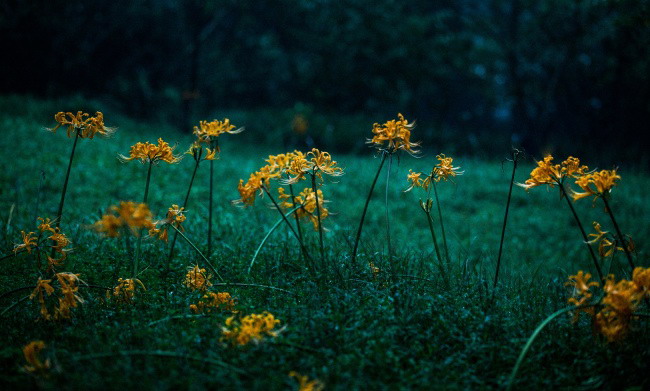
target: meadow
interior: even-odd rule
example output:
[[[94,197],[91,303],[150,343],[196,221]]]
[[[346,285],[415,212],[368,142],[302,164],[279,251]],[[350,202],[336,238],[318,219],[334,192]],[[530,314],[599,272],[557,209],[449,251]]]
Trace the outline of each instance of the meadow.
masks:
[[[68,319],[41,320],[38,301],[28,299],[38,279],[48,275],[33,255],[13,252],[23,232],[36,231],[38,217],[55,218],[73,142],[62,127],[55,134],[42,129],[55,127],[54,114],[61,110],[77,112],[70,102],[42,101],[17,96],[0,98],[2,166],[0,173],[0,317],[0,383],[3,389],[298,389],[300,374],[331,389],[504,389],[526,341],[541,322],[558,310],[568,308],[573,289],[564,283],[580,270],[596,272],[572,214],[556,188],[513,188],[498,286],[493,282],[512,167],[509,145],[490,160],[457,154],[452,157],[464,174],[436,183],[449,249],[446,279],[441,276],[427,220],[418,202],[426,196],[416,188],[406,193],[408,170],[430,172],[442,150],[424,144],[419,159],[404,153],[394,159],[387,191],[385,167],[368,208],[357,258],[351,256],[360,216],[381,157],[374,149],[355,155],[331,154],[345,175],[326,179],[322,188],[330,215],[323,222],[324,261],[316,274],[309,271],[299,245],[283,223],[272,233],[251,267],[257,246],[280,217],[267,196],[257,198],[253,206],[236,206],[238,182],[263,166],[268,155],[288,152],[273,146],[243,142],[237,134],[220,136],[220,157],[214,161],[213,250],[208,254],[206,243],[209,189],[209,161],[200,164],[186,209],[183,232],[210,261],[224,281],[213,275],[211,291],[230,293],[240,316],[268,312],[280,321],[263,339],[240,346],[225,339],[223,329],[233,312],[225,308],[197,315],[189,307],[205,294],[184,284],[188,267],[205,264],[200,254],[179,237],[169,273],[164,273],[170,243],[143,236],[138,277],[146,289],[137,288],[130,303],[119,303],[112,294],[118,278],[130,278],[135,242],[100,235],[93,227],[112,206],[126,200],[142,201],[148,165],[118,160],[137,142],[163,140],[177,146],[175,153],[185,152],[196,137],[168,127],[134,121],[118,113],[105,115],[106,125],[118,127],[113,137],[78,140],[61,226],[71,243],[65,261],[57,270],[80,274],[78,294],[83,300]],[[515,389],[647,389],[650,385],[647,370],[650,357],[648,303],[643,301],[625,337],[611,343],[593,328],[592,319],[583,313],[575,323],[568,312],[552,320],[532,343],[511,386]],[[622,230],[634,239],[633,257],[638,266],[648,267],[648,173],[636,166],[618,167],[621,178],[608,200]],[[163,219],[171,204],[182,205],[195,161],[187,154],[178,164],[153,164],[147,204],[156,219]],[[586,199],[573,203],[588,233],[593,232],[592,220],[614,231],[601,203]],[[630,280],[631,271],[623,251],[598,260],[605,273]],[[22,349],[32,341],[44,341],[41,363],[49,359],[48,368],[30,371]],[[312,257],[320,260],[319,235],[308,221],[302,223],[305,247]],[[536,163],[529,155],[519,165],[514,180],[524,184]],[[390,219],[391,251],[386,241],[386,193]],[[582,161],[591,168],[612,169],[612,163]],[[361,134],[371,138],[372,123]],[[91,101],[92,113],[102,109]],[[396,117],[389,113],[377,123]],[[412,133],[412,141],[417,141],[417,126]]]

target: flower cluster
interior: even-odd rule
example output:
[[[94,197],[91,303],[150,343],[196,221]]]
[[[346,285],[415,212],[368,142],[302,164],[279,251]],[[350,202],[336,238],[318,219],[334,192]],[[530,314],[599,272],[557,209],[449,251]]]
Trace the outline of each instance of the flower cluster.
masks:
[[[294,371],[289,372],[289,376],[294,378],[298,381],[299,385],[299,391],[321,391],[324,389],[324,385],[319,379],[309,380],[308,376],[302,375]]]
[[[119,155],[120,159],[125,162],[137,159],[141,161],[141,163],[156,163],[159,161],[163,161],[170,164],[176,163],[180,161],[181,157],[173,154],[175,147],[170,147],[168,143],[159,138],[158,145],[147,142],[138,142],[131,147],[129,156]]]
[[[464,172],[460,171],[460,167],[454,167],[452,163],[453,162],[453,158],[445,156],[444,154],[440,154],[435,157],[439,160],[439,163],[434,166],[430,174],[422,179],[423,172],[415,172],[409,168],[409,173],[406,180],[410,183],[410,187],[404,192],[407,192],[417,187],[421,188],[428,191],[433,181],[438,182],[442,180],[446,181],[451,177],[462,175]]]
[[[213,285],[210,281],[212,275],[207,273],[205,268],[201,268],[197,265],[192,267],[188,267],[184,282],[184,285],[192,290],[195,290],[203,292],[207,290],[207,289]]]
[[[225,323],[225,327],[222,327],[222,341],[226,341],[236,346],[244,346],[251,342],[258,343],[262,341],[266,336],[275,337],[279,336],[279,331],[273,331],[276,326],[281,322],[270,313],[264,312],[261,314],[252,314],[239,318],[232,316],[226,319]]]
[[[632,280],[621,280],[616,283],[613,274],[607,277],[602,288],[604,295],[596,311],[593,307],[579,309],[593,316],[594,328],[610,342],[618,341],[627,334],[631,321],[635,317],[634,313],[642,299],[650,297],[650,268],[635,267]],[[569,298],[569,303],[578,306],[587,305],[593,294],[590,290],[591,287],[600,287],[599,283],[594,281],[588,282],[591,276],[580,271],[575,276],[571,276],[567,284],[574,287],[573,297]]]
[[[572,191],[572,198],[576,201],[583,198],[594,196],[594,200],[600,197],[605,197],[610,193],[612,188],[617,185],[616,181],[621,178],[615,170],[605,170],[597,171],[578,177],[575,183],[584,191],[581,192]]]
[[[137,278],[126,279],[118,278],[118,284],[113,288],[112,293],[113,298],[119,303],[128,304],[132,304],[137,290],[139,286],[146,291],[144,284]]]
[[[320,219],[321,221],[329,216],[329,212],[325,205],[326,201],[324,198],[322,190],[317,190],[318,200],[318,208],[317,210],[316,195],[311,188],[306,188],[291,200],[291,196],[285,192],[284,188],[280,187],[278,190],[280,202],[279,205],[283,210],[288,210],[298,206],[301,206],[295,212],[296,216],[310,220],[314,227],[314,230],[318,230],[318,224],[319,220],[318,211],[320,211]]]
[[[96,231],[109,237],[119,237],[122,231],[127,228],[136,236],[140,236],[140,230],[144,229],[150,231],[155,228],[155,224],[152,218],[152,214],[146,203],[138,203],[131,201],[121,201],[118,206],[110,206],[108,214],[103,215],[101,219],[93,224],[93,227]]]
[[[343,175],[343,169],[337,166],[337,162],[332,160],[331,155],[327,152],[314,148],[304,156],[302,153],[294,155],[289,164],[289,167],[287,173],[290,177],[287,181],[287,183],[296,183],[301,180],[305,179],[307,174],[313,175],[320,180],[323,180],[322,174],[326,174],[335,177]]]
[[[79,274],[67,273],[54,273],[54,277],[58,283],[61,296],[58,297],[58,306],[48,306],[48,298],[55,293],[55,289],[52,285],[52,279],[43,279],[39,278],[35,288],[29,298],[32,300],[36,299],[40,305],[40,312],[42,319],[47,320],[71,319],[71,308],[76,308],[79,303],[83,303],[83,299],[77,294],[79,286],[79,282],[84,283],[79,278]]]
[[[235,134],[241,133],[245,128],[241,128],[234,130],[237,126],[232,125],[229,119],[225,117],[224,121],[214,120],[210,122],[206,121],[200,121],[199,126],[194,126],[193,134],[197,136],[198,141],[202,143],[209,143],[224,133]]]
[[[594,238],[586,243],[593,244],[598,243],[598,250],[601,257],[609,257],[616,251],[624,252],[625,250],[622,246],[618,245],[618,240],[612,235],[608,235],[610,231],[603,231],[601,225],[597,222],[593,221],[593,226],[596,233],[592,233],[587,236]],[[631,237],[627,236],[626,245],[629,252],[635,251],[635,244]]]
[[[157,238],[166,242],[168,241],[168,227],[171,225],[180,231],[184,231],[182,224],[186,219],[184,207],[180,207],[174,203],[167,211],[166,218],[160,221],[157,221],[153,227],[149,229],[149,235]],[[162,224],[160,228],[156,228],[158,224]]]
[[[46,257],[48,264],[48,268],[53,271],[55,267],[61,266],[63,262],[67,257],[67,253],[71,250],[65,248],[70,245],[70,241],[65,234],[62,233],[58,227],[52,227],[50,218],[44,219],[39,216],[38,237],[35,232],[24,233],[26,232],[21,230],[22,242],[14,246],[14,253],[24,250],[31,254],[33,250],[41,252]],[[50,245],[42,245],[41,238],[44,238],[45,241],[51,241]],[[58,257],[53,257],[56,253]]]
[[[196,304],[191,304],[190,309],[192,312],[197,314],[202,313],[209,313],[213,311],[225,310],[226,311],[234,311],[235,301],[228,292],[216,292],[207,291]]]
[[[411,131],[416,124],[408,122],[400,112],[397,120],[390,120],[382,125],[375,123],[372,130],[374,137],[366,142],[372,145],[379,149],[393,154],[399,150],[404,150],[413,155],[420,151],[415,150],[421,143],[413,143],[410,141]],[[385,142],[388,145],[384,146]]]
[[[90,114],[78,111],[76,115],[70,112],[65,113],[61,112],[55,114],[54,119],[59,124],[55,127],[48,130],[55,132],[60,126],[67,126],[67,136],[71,138],[76,131],[78,137],[92,139],[96,134],[100,134],[102,136],[108,136],[114,132],[113,128],[106,127],[104,124],[103,114],[100,112],[96,112],[95,116],[91,118]]]
[[[40,341],[32,341],[22,348],[24,357],[28,364],[22,367],[25,372],[32,374],[43,374],[47,372],[51,367],[51,363],[49,359],[47,359],[43,362],[40,357],[40,353],[46,346],[44,342],[39,340]]]
[[[526,180],[524,184],[517,184],[527,190],[534,187],[545,185],[552,187],[556,185],[562,185],[566,179],[570,177],[575,178],[580,178],[587,172],[588,167],[584,165],[580,165],[580,159],[573,157],[569,157],[560,164],[553,164],[553,155],[548,155],[541,161],[537,162],[537,167],[531,171],[530,178]]]

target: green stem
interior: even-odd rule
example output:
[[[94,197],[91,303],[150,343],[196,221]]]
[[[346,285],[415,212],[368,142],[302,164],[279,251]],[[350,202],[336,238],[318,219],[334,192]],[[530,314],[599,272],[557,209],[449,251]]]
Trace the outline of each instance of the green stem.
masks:
[[[283,219],[279,219],[272,227],[268,232],[256,250],[248,268],[248,274],[250,274],[253,265],[259,253],[266,242],[271,235],[283,221]],[[299,205],[293,209],[286,214],[285,216],[289,216],[290,215],[303,206]]]
[[[68,186],[71,169],[73,162],[74,157],[77,144],[79,137],[80,131],[78,128],[75,133],[75,137],[72,149],[70,156],[64,183],[62,191],[59,205],[55,221],[55,226],[56,228],[60,227],[61,220]]]
[[[296,204],[295,197],[292,184],[289,184],[289,188],[291,196],[292,202],[294,209],[294,215],[296,223],[297,231],[301,242],[303,241],[303,237],[301,225],[299,217],[297,213],[295,213],[302,205],[299,206]],[[305,254],[301,252],[304,258]]]
[[[444,224],[442,216],[440,203],[439,200],[437,191],[436,182],[433,178],[432,180],[433,186],[439,218],[443,240],[443,244],[445,251],[446,261],[449,265],[450,261],[449,254],[445,231]]]
[[[387,152],[383,152],[381,161],[375,176],[371,185],[371,187],[367,197],[361,217],[355,240],[355,242],[351,258],[352,263],[353,265],[356,258],[359,243],[362,231],[363,225],[367,211],[375,186],[382,169],[387,156]]]
[[[256,288],[260,288],[278,291],[281,292],[286,293],[293,296],[297,296],[296,294],[290,291],[284,289],[266,285],[253,284],[239,283],[215,283],[217,284],[213,284],[213,286],[228,286],[243,287]]]
[[[29,299],[31,295],[29,295],[20,299],[9,306],[3,310],[0,314],[0,319],[6,313],[12,309],[17,306],[21,303]]]
[[[627,242],[622,234],[622,233],[606,198],[604,194],[601,198],[603,201],[606,209],[614,226],[619,240],[622,245],[632,272],[634,271],[635,267],[633,260],[628,248]]]
[[[23,250],[19,250],[15,252],[13,252],[2,257],[0,257],[0,261],[13,257],[14,257],[21,253],[26,251],[24,248]]]
[[[139,230],[139,233],[134,256],[133,265],[133,271],[132,278],[137,278],[139,258],[140,256],[142,239],[143,233],[142,235],[142,230]],[[147,175],[143,200],[143,204],[147,204],[149,190],[150,184],[151,173],[152,171],[153,161],[150,161],[149,164]]]
[[[493,285],[493,289],[497,287],[501,261],[504,240],[505,236],[506,228],[511,200],[513,185],[518,162],[517,152],[513,152],[513,167],[509,189],[503,222],[501,235],[496,268],[495,276]]]
[[[196,174],[199,166],[200,159],[196,161],[196,162],[186,194],[182,208],[187,208],[188,203],[190,194]],[[170,247],[170,249],[166,263],[165,272],[169,271],[171,261],[173,257],[178,234],[178,229],[174,234]]]
[[[432,237],[433,242],[438,261],[437,265],[445,283],[445,286],[448,286],[448,281],[446,272],[443,266],[443,263],[436,237],[432,221],[432,216],[431,218],[430,212],[425,210],[426,215]]]
[[[208,224],[207,251],[208,256],[211,256],[212,252],[212,229],[213,207],[213,182],[214,164],[214,160],[210,160],[210,167],[209,190],[209,205],[208,210],[209,208]]]
[[[597,306],[592,304],[590,305],[575,306],[562,309],[557,311],[548,317],[543,321],[538,326],[531,335],[528,339],[522,350],[512,371],[508,380],[507,390],[511,389],[515,378],[520,367],[528,351],[537,337],[541,332],[544,327],[549,324],[552,320],[561,315],[567,312],[574,311],[585,308]]]
[[[563,196],[566,200],[569,206],[575,220],[580,230],[583,237],[583,240],[588,248],[594,265],[596,269],[597,273],[599,277],[599,281],[603,281],[603,274],[593,249],[589,243],[588,244],[589,240],[581,222],[579,218],[571,201],[570,200],[563,183],[558,183]]]
[[[311,176],[312,178],[312,190],[314,194],[315,198],[316,206],[317,219],[319,232],[319,241],[321,257],[321,267],[323,268],[325,265],[324,249],[323,238],[323,232],[321,220],[321,215],[318,196],[317,189],[316,180],[316,176],[313,172]]]
[[[175,230],[197,253],[201,256],[206,264],[217,277],[218,277],[220,281],[224,281],[223,279],[218,272],[214,267],[198,248],[177,228],[172,224],[168,225]]]
[[[387,244],[389,263],[392,265],[392,251],[390,229],[390,222],[389,199],[388,195],[390,179],[390,175],[392,166],[392,155],[390,155],[389,158],[387,171],[385,193],[385,208],[386,226],[387,240]]]

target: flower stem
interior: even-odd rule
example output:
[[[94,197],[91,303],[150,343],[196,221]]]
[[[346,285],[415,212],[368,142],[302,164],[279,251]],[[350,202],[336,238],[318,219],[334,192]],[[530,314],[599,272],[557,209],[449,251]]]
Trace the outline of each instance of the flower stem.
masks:
[[[568,195],[564,186],[564,184],[560,183],[559,186],[563,196],[566,200],[570,208],[576,222],[581,232],[584,241],[589,250],[600,281],[603,281],[603,274],[592,247],[588,242],[589,241],[587,235],[579,218],[572,203],[569,199]]]
[[[142,230],[140,230],[136,246],[133,263],[133,278],[137,278],[139,258],[141,250],[142,234]],[[150,183],[151,174],[153,163],[154,162],[150,160],[147,175],[144,195],[143,200],[144,205],[147,203]]]
[[[604,203],[606,209],[614,226],[619,240],[623,248],[632,271],[634,271],[635,267],[632,257],[629,251],[627,243],[621,231],[608,202],[604,194],[602,197],[601,197]]]
[[[289,188],[293,205],[294,209],[293,214],[295,218],[298,233],[300,241],[302,242],[303,240],[302,230],[301,225],[298,214],[295,212],[303,206],[301,205],[299,206],[296,204],[295,197],[292,184],[289,184]],[[304,258],[305,255],[301,247],[301,252]]]
[[[196,174],[199,166],[200,160],[197,160],[193,171],[183,204],[182,208],[187,208],[188,203],[190,194]],[[179,231],[177,229],[172,239],[168,256],[165,269],[166,272],[169,271],[170,263],[173,257],[176,242]]]
[[[437,265],[445,283],[445,286],[448,286],[448,281],[446,272],[444,268],[442,259],[436,237],[434,229],[430,212],[424,209],[425,215],[426,213],[428,223],[432,237],[433,242],[438,261]]]
[[[450,262],[449,254],[446,236],[443,219],[442,217],[441,208],[439,200],[437,191],[436,182],[435,180],[432,180],[434,192],[434,195],[436,199],[436,203],[438,212],[442,235],[443,240],[443,244],[445,252],[445,258],[447,263],[449,264]]]
[[[351,260],[353,265],[356,258],[357,252],[362,230],[363,225],[369,204],[371,198],[377,181],[382,169],[387,156],[387,152],[383,152],[381,161],[376,174],[371,185],[371,187],[365,203],[356,236],[353,250]]]
[[[392,258],[392,251],[390,229],[389,201],[388,192],[389,190],[390,176],[392,165],[392,155],[390,155],[389,158],[387,171],[385,193],[385,206],[386,224],[387,240],[387,244],[389,263]]]
[[[214,267],[198,248],[194,244],[194,243],[189,240],[179,229],[172,224],[168,225],[173,228],[191,247],[201,256],[206,264],[217,277],[218,277],[220,281],[224,281],[223,279],[218,272]]]
[[[212,227],[213,205],[213,182],[214,164],[214,160],[210,160],[210,167],[209,190],[208,223],[207,248],[207,253],[209,257],[212,253]]]
[[[312,190],[314,193],[316,205],[317,220],[318,224],[319,232],[319,241],[321,257],[321,267],[324,267],[325,263],[324,251],[323,238],[323,232],[321,220],[321,215],[318,196],[317,189],[316,180],[316,176],[313,172],[311,176],[312,178]]]
[[[259,253],[266,242],[271,235],[283,221],[283,219],[280,219],[273,225],[264,238],[256,250],[248,268],[248,274],[250,274],[253,265]],[[298,205],[293,209],[286,214],[287,217],[299,209],[303,207],[302,205]]]
[[[514,182],[515,175],[518,163],[518,156],[519,152],[514,148],[512,155],[513,168],[511,178],[507,200],[504,217],[499,248],[495,276],[493,286],[493,288],[496,288],[498,282],[501,260],[506,228],[511,200],[512,191]]]
[[[56,228],[60,227],[61,220],[64,206],[71,169],[80,132],[78,129],[75,134],[76,134],[71,153],[62,191],[59,205],[56,218],[55,223]]]

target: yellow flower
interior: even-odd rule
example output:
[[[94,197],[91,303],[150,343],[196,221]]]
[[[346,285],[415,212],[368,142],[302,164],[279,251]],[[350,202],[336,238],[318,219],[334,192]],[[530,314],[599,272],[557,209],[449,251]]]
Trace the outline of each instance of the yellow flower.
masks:
[[[108,209],[112,214],[103,215],[101,219],[93,224],[93,229],[100,233],[110,237],[120,237],[122,227],[128,227],[135,236],[139,236],[141,229],[148,230],[155,228],[155,224],[152,218],[152,214],[146,203],[138,203],[130,201],[121,201],[118,206],[112,206]]]
[[[197,265],[187,268],[187,273],[185,277],[184,285],[192,290],[205,291],[213,284],[210,281],[212,275],[206,273],[206,268],[201,268]]]
[[[50,369],[51,365],[50,360],[46,358],[45,362],[41,361],[40,357],[40,353],[46,346],[44,342],[39,340],[40,341],[31,341],[30,343],[23,347],[23,353],[28,365],[23,366],[24,370],[29,373],[42,373]]]
[[[129,156],[120,155],[121,160],[125,161],[130,161],[138,158],[142,163],[155,163],[159,161],[163,161],[170,164],[176,163],[181,160],[181,156],[177,156],[173,154],[175,147],[170,147],[168,143],[159,138],[158,141],[158,145],[147,142],[138,142],[131,147]]]
[[[409,169],[409,173],[407,176],[407,180],[410,184],[410,187],[405,190],[406,193],[416,187],[420,187],[423,188],[428,189],[428,183],[431,183],[429,182],[425,183],[423,179],[421,179],[422,173],[420,172],[415,172],[411,169]],[[429,177],[425,178],[428,179]]]
[[[602,170],[599,172],[594,172],[578,177],[575,183],[584,191],[581,192],[572,191],[572,196],[574,201],[587,197],[594,196],[594,200],[600,197],[608,195],[613,187],[617,185],[616,181],[622,178],[616,173],[616,169],[612,170]]]
[[[60,126],[67,126],[67,136],[71,137],[76,131],[80,138],[87,138],[92,139],[96,134],[100,134],[102,136],[108,136],[114,132],[114,128],[105,127],[102,113],[97,111],[93,118],[89,114],[78,111],[76,115],[69,112],[66,113],[62,112],[55,114],[54,119],[58,122],[57,126],[48,130],[55,132]]]
[[[200,300],[197,304],[191,304],[190,309],[195,313],[210,313],[210,312],[222,309],[228,311],[234,311],[235,301],[228,292],[207,292]]]
[[[575,275],[569,277],[569,281],[564,285],[573,287],[572,297],[568,299],[569,304],[574,304],[576,307],[588,304],[589,299],[591,299],[593,295],[590,291],[590,287],[598,287],[599,283],[595,281],[589,281],[591,278],[591,274],[580,271]],[[580,312],[584,312],[593,316],[594,310],[592,306],[587,308],[583,308],[574,313],[573,321],[575,322],[578,320]]]
[[[586,243],[593,244],[597,242],[602,239],[605,235],[609,233],[609,231],[602,231],[601,225],[598,222],[594,221],[593,224],[594,230],[597,232],[588,234],[589,237],[593,237],[594,238]]]
[[[265,311],[261,314],[250,314],[238,319],[232,316],[225,320],[225,327],[222,327],[222,341],[227,341],[236,346],[244,346],[251,342],[258,343],[262,341],[267,336],[276,338],[280,331],[273,331],[276,325],[281,322],[270,313]]]
[[[372,262],[368,262],[368,265],[372,273],[373,277],[373,279],[377,279],[381,271],[382,270],[378,267]]]
[[[557,184],[562,184],[566,178],[570,177],[574,178],[578,178],[585,174],[589,167],[582,165],[581,167],[579,159],[571,156],[560,164],[552,164],[553,159],[553,155],[548,155],[541,161],[537,162],[537,167],[531,172],[530,177],[524,184],[517,184],[522,187],[523,187],[527,190],[534,187],[545,185],[552,187]]]
[[[322,178],[321,174],[323,173],[332,176],[339,176],[343,175],[343,169],[337,166],[337,162],[332,160],[331,156],[328,152],[322,151],[314,148],[309,152],[307,153],[307,157],[311,156],[310,162],[311,164],[311,170],[320,178]]]
[[[23,243],[17,244],[14,247],[14,254],[22,250],[26,250],[27,252],[31,254],[32,249],[37,246],[37,239],[34,232],[30,232],[26,234],[25,231],[21,231]]]
[[[124,222],[117,216],[111,214],[107,214],[102,216],[100,220],[94,223],[93,227],[96,231],[105,235],[109,237],[119,237],[120,233],[119,229],[124,225]]]
[[[312,223],[315,230],[318,230],[318,216],[316,204],[316,197],[311,187],[307,187],[299,195],[294,197],[295,206],[302,206],[294,212],[299,218],[308,218]],[[325,200],[322,190],[317,190],[318,198],[318,207],[320,211],[320,217],[321,221],[329,216],[329,212],[325,205],[328,201]],[[286,194],[284,188],[278,188],[279,198],[284,201],[279,204],[280,208],[285,210],[293,208],[293,203],[286,201],[291,198],[290,195]]]
[[[51,279],[46,280],[39,278],[35,288],[29,297],[30,301],[36,297],[41,307],[40,313],[43,319],[48,320],[52,317],[51,316],[47,308],[45,300],[46,296],[50,296],[54,293],[54,289],[51,285]]]
[[[165,219],[157,222],[154,224],[162,224],[162,228],[159,229],[155,227],[149,229],[149,235],[160,239],[166,242],[168,241],[168,225],[171,225],[181,231],[185,231],[181,224],[186,220],[186,216],[184,214],[184,207],[180,207],[174,203],[168,210],[167,214]]]
[[[317,379],[313,380],[309,380],[308,376],[301,375],[295,371],[291,371],[289,374],[290,377],[294,377],[299,383],[299,391],[322,391],[324,388],[324,384]]]
[[[645,295],[650,295],[650,268],[636,267],[633,272],[633,281],[637,286],[639,290],[644,292]]]
[[[400,113],[397,120],[390,120],[382,125],[375,123],[372,130],[374,137],[366,142],[381,150],[387,151],[389,153],[394,153],[400,150],[404,150],[413,155],[419,153],[414,148],[418,147],[420,143],[414,143],[410,142],[411,132],[415,125],[414,123],[409,124],[402,114]],[[385,142],[388,145],[384,146]]]
[[[439,163],[434,167],[433,172],[433,176],[436,182],[440,181],[442,179],[446,180],[450,177],[464,174],[459,167],[453,167],[452,163],[453,161],[452,157],[447,157],[443,154],[440,154],[435,157],[439,160]]]
[[[132,304],[138,286],[139,286],[146,291],[144,284],[137,278],[125,279],[119,278],[117,286],[114,287],[112,293],[113,297],[120,303],[128,304]]]
[[[629,328],[629,318],[607,308],[605,308],[597,314],[594,320],[594,327],[599,332],[610,342],[615,342],[621,340],[626,335]]]
[[[252,173],[246,183],[240,179],[238,190],[241,198],[233,202],[237,204],[243,204],[246,206],[250,206],[254,204],[256,194],[259,192],[260,195],[264,194],[262,186],[269,187],[271,179],[277,178],[281,175],[277,170],[268,165],[261,168],[259,171]]]
[[[236,126],[232,125],[229,120],[230,119],[226,118],[222,121],[214,120],[210,122],[206,121],[200,121],[199,127],[195,126],[193,132],[197,137],[198,141],[204,143],[208,143],[212,141],[216,138],[225,133],[234,134],[241,133],[244,129],[243,127],[235,130]]]

